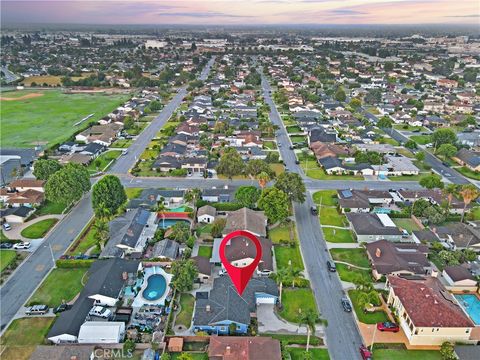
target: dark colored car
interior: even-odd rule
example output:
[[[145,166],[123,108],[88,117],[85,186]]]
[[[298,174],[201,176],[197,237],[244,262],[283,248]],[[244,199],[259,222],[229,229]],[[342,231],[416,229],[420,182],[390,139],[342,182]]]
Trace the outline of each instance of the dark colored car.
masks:
[[[289,148],[291,150],[295,149],[294,148],[293,145],[290,145]]]
[[[380,323],[377,323],[377,329],[380,331],[395,332],[395,333],[400,331],[399,327],[397,324],[390,322],[384,322]]]
[[[359,349],[360,353],[361,356],[363,360],[369,360],[373,359],[372,354],[365,345],[361,345]]]
[[[74,259],[74,256],[70,255],[64,255],[60,256],[60,259],[65,260],[69,260]]]
[[[442,162],[443,165],[447,167],[448,167],[452,166],[447,162]]]
[[[299,165],[300,163],[301,162],[297,159],[295,162],[295,164]]]
[[[352,307],[350,303],[350,302],[347,297],[342,297],[341,302],[343,308],[345,312],[352,312]]]
[[[318,215],[318,210],[316,206],[312,206],[311,209],[312,216],[313,215]]]
[[[77,260],[85,260],[89,259],[89,256],[84,254],[81,254],[74,256],[74,259]]]
[[[61,304],[53,309],[53,313],[56,314],[62,312],[63,312],[70,309],[71,307],[72,306],[64,303]]]
[[[5,243],[1,243],[0,246],[1,249],[11,249],[13,246],[13,244],[8,242],[3,242]]]
[[[330,272],[336,272],[336,266],[334,262],[335,261],[329,260],[327,262],[327,267]]]

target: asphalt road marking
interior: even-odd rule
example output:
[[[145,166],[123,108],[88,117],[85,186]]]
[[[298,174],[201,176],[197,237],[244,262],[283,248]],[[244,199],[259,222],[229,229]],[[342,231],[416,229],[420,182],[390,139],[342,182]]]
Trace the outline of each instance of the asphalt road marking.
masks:
[[[74,229],[72,228],[67,231],[69,233],[67,234],[71,234],[74,233]]]
[[[52,250],[54,251],[58,251],[62,250],[62,246],[58,244],[53,246],[52,245]]]
[[[40,272],[41,272],[45,269],[45,265],[43,264],[39,264],[41,265],[37,265],[35,268],[35,271]]]

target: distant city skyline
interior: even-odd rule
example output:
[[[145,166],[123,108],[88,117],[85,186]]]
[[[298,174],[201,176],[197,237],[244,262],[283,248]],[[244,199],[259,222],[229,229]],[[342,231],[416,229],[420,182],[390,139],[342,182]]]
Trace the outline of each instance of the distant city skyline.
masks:
[[[478,0],[320,0],[168,0],[164,1],[152,0],[131,0],[127,1],[105,0],[100,1],[52,0],[25,0],[5,1],[1,0],[1,19],[3,23],[117,24],[151,24],[155,25],[174,24],[207,25],[250,25],[273,24],[443,24],[479,24],[480,5]]]

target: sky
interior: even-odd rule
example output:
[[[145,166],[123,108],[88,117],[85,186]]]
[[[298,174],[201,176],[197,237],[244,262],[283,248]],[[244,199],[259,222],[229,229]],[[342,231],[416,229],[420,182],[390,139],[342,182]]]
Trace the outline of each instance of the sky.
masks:
[[[439,24],[480,24],[480,0],[242,0],[99,0],[95,1],[81,0],[1,0],[1,20],[5,23],[115,24],[144,24],[243,25],[278,24]]]

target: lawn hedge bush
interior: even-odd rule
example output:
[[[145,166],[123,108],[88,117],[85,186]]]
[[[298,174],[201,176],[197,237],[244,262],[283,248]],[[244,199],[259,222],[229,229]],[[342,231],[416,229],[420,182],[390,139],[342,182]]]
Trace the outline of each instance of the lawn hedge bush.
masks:
[[[56,264],[57,268],[89,268],[95,260],[91,259],[85,260],[65,259],[60,259],[56,261]]]

